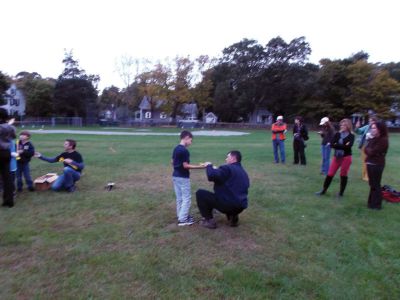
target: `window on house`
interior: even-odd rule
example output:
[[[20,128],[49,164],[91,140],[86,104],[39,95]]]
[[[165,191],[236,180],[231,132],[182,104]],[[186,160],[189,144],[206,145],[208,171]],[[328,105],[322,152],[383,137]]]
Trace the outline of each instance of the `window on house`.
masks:
[[[145,115],[146,120],[147,119],[151,119],[152,115],[151,116],[151,112],[146,112]]]

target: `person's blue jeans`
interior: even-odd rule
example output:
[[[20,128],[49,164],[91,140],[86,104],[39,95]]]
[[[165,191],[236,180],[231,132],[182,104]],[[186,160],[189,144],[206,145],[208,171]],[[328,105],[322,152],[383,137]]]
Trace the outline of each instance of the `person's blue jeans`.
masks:
[[[23,184],[23,176],[25,179],[25,181],[29,189],[33,187],[33,182],[31,178],[30,172],[30,168],[29,163],[25,163],[27,162],[23,163],[17,163],[17,174],[16,172],[17,178],[17,186],[18,190],[22,190]]]
[[[173,177],[174,191],[175,189],[176,199],[176,208],[178,221],[182,222],[186,221],[189,215],[189,212],[191,204],[191,192],[190,179],[188,178],[177,177]]]
[[[59,176],[52,186],[51,185],[52,190],[57,191],[64,189],[68,190],[69,189],[75,184],[75,182],[79,180],[81,175],[78,171],[76,171],[69,167],[64,167],[63,174]]]
[[[278,148],[279,148],[280,155],[280,159],[282,163],[285,163],[285,149],[284,140],[275,139],[274,141],[273,139],[273,147],[274,157],[275,163],[279,163]]]
[[[330,164],[330,159],[331,149],[330,145],[321,145],[321,155],[322,157],[321,172],[325,175],[329,174],[328,173],[329,168]]]

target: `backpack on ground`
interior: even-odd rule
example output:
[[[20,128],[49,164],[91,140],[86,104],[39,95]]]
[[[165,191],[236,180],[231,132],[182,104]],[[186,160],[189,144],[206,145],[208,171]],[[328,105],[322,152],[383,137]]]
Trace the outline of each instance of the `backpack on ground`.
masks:
[[[388,185],[384,185],[382,188],[382,196],[386,201],[395,203],[399,203],[400,201],[400,192],[397,191],[392,187]]]

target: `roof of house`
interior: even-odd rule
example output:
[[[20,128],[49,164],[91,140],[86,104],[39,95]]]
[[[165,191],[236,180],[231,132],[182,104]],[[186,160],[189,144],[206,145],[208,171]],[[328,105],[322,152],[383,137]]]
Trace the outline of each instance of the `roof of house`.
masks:
[[[217,118],[217,116],[212,112],[210,112],[206,114],[205,117],[208,118]]]
[[[151,104],[148,96],[144,96],[139,105],[139,108],[143,110],[150,110],[151,108]],[[157,109],[161,107],[165,102],[165,100],[155,100],[155,107],[152,107],[156,109]]]

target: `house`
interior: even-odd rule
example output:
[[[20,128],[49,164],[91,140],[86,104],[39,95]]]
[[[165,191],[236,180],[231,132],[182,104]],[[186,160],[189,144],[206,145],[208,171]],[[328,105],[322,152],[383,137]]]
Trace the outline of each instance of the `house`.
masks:
[[[249,115],[249,123],[256,124],[262,124],[271,125],[273,122],[273,113],[264,108],[257,108],[250,114]]]
[[[182,104],[180,111],[183,115],[183,119],[194,120],[196,120],[198,115],[198,108],[196,103],[194,102],[190,103],[188,103]]]
[[[217,123],[217,119],[218,119],[216,115],[214,113],[210,112],[206,114],[203,118],[204,122],[208,124],[213,124]]]
[[[2,106],[1,107],[7,110],[9,115],[12,116],[23,116],[25,115],[25,111],[26,105],[25,98],[21,90],[18,89],[14,83],[10,85],[10,87],[6,92],[4,96],[5,100],[6,100],[6,104]]]
[[[139,105],[139,111],[135,111],[135,120],[143,122],[152,120],[161,121],[169,121],[168,115],[162,110],[162,106],[165,104],[165,100],[152,100],[152,102],[148,96],[144,96],[140,104]]]

